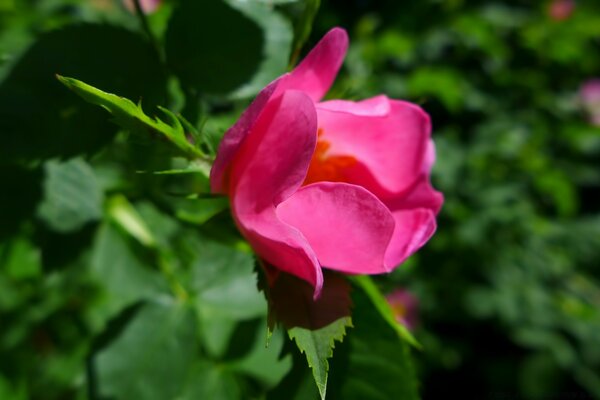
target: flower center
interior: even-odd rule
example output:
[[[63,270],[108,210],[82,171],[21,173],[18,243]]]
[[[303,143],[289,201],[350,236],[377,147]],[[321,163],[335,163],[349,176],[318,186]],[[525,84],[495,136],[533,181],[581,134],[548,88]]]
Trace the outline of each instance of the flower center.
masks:
[[[339,182],[346,181],[345,170],[349,167],[353,166],[357,161],[355,157],[351,156],[344,156],[338,155],[332,156],[327,154],[331,146],[330,142],[323,139],[323,129],[319,128],[317,133],[318,137],[316,148],[311,160],[307,174],[302,186],[321,181]]]

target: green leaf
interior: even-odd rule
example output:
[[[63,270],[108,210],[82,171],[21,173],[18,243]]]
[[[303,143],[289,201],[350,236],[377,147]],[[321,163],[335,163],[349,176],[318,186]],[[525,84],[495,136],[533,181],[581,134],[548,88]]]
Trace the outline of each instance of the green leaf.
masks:
[[[53,229],[60,232],[67,232],[79,229],[88,222],[98,220],[102,214],[103,195],[93,170],[84,160],[77,158],[65,162],[49,161],[45,164],[44,199],[38,210],[38,215]]]
[[[14,65],[8,76],[0,85],[0,159],[4,162],[10,161],[46,159],[59,156],[68,157],[83,153],[93,153],[113,139],[116,129],[110,125],[101,111],[82,103],[62,88],[55,78],[55,74],[72,75],[98,86],[134,99],[142,98],[147,106],[164,104],[166,96],[166,77],[155,51],[138,35],[125,29],[110,25],[78,24],[40,35],[38,39]]]
[[[330,397],[334,399],[355,400],[371,399],[376,400],[396,399],[409,400],[415,400],[419,399],[416,376],[407,344],[398,338],[397,332],[382,318],[381,314],[373,312],[373,304],[363,291],[355,291],[353,297],[354,305],[353,320],[355,328],[350,332],[342,345],[337,349],[336,356],[332,361],[332,372],[330,384]]]
[[[397,333],[399,337],[419,349],[421,348],[421,346],[408,329],[402,324],[395,319],[393,312],[385,297],[378,288],[369,276],[365,275],[361,275],[359,276],[354,276],[350,278],[356,285],[362,289],[380,315]]]
[[[293,52],[289,64],[293,67],[298,59],[303,46],[308,39],[312,30],[314,20],[320,7],[321,0],[306,0],[301,2],[302,10],[298,19],[294,27],[294,35]]]
[[[43,180],[42,168],[32,170],[17,166],[0,166],[0,182],[2,182],[2,190],[0,190],[0,226],[0,243],[17,232],[24,221],[34,215],[43,194],[42,184]]]
[[[187,222],[199,225],[203,224],[211,218],[229,207],[229,200],[226,198],[199,198],[197,199],[183,199],[175,202],[176,208],[176,216],[180,219]]]
[[[265,347],[265,340],[264,319],[257,326],[254,343],[252,343],[247,355],[241,359],[232,361],[229,365],[235,371],[252,377],[263,383],[266,387],[270,388],[276,385],[290,370],[292,364],[290,355],[281,356],[281,351],[284,345],[285,338],[283,332],[274,332],[269,342],[269,346]]]
[[[289,22],[269,4],[236,0],[214,0],[204,1],[184,0],[175,11],[170,22],[166,37],[166,46],[167,60],[185,87],[200,94],[227,95],[237,98],[249,97],[254,95],[273,79],[285,72],[293,38],[292,28]]]
[[[123,195],[115,195],[108,201],[107,212],[114,222],[126,232],[144,246],[151,248],[155,248],[157,245],[157,241],[145,222],[130,202]]]
[[[188,376],[188,382],[184,389],[183,395],[177,399],[186,400],[209,399],[214,400],[242,400],[242,389],[236,376],[231,370],[225,368],[214,362],[206,360],[199,360],[193,367]]]
[[[110,224],[103,224],[98,231],[93,244],[91,262],[91,273],[94,280],[100,287],[103,295],[100,302],[92,311],[90,317],[95,326],[102,327],[108,319],[134,303],[168,293],[168,287],[164,279],[157,271],[152,269],[136,252],[128,238]]]
[[[280,323],[286,328],[291,339],[295,341],[300,351],[305,353],[308,363],[312,370],[314,379],[322,399],[325,399],[329,367],[328,359],[332,357],[335,341],[341,341],[346,333],[346,328],[352,326],[351,312],[350,285],[341,275],[328,271],[324,271],[324,285],[320,296],[316,301],[313,297],[314,288],[306,282],[286,273],[274,270],[269,266],[265,266],[265,271],[269,276],[269,287],[263,284],[269,302],[270,326],[276,321]]]
[[[239,11],[233,8],[223,0],[198,1],[194,0],[182,0],[171,17],[165,39],[167,62],[184,86],[200,93],[227,94],[249,80],[256,72],[260,63],[263,44],[263,33],[258,25]]]
[[[246,321],[267,315],[267,309],[265,299],[259,292],[256,285],[256,276],[254,270],[254,258],[252,254],[214,241],[210,236],[198,235],[196,231],[191,230],[182,235],[176,251],[180,254],[185,254],[190,257],[180,281],[187,284],[186,288],[190,294],[198,317],[200,321],[199,329],[208,352],[215,357],[222,356],[238,321]]]
[[[253,255],[218,243],[205,238],[200,240],[190,238],[190,245],[196,248],[198,256],[194,261],[189,279],[193,290],[196,294],[196,306],[208,315],[220,315],[239,320],[244,320],[266,315],[267,309],[264,298],[257,289]]]
[[[0,262],[9,277],[14,280],[20,280],[32,278],[39,276],[41,272],[41,253],[40,249],[36,247],[29,241],[22,237],[17,237],[9,242],[0,246]]]
[[[58,80],[85,100],[93,104],[101,106],[113,115],[115,123],[127,130],[142,135],[159,134],[166,138],[178,150],[181,155],[191,159],[202,159],[207,160],[203,152],[198,148],[189,143],[179,118],[165,108],[159,107],[165,116],[166,122],[156,117],[152,118],[146,115],[142,109],[141,105],[137,105],[128,99],[112,94],[105,92],[76,79],[61,76],[57,76]]]
[[[333,356],[333,349],[335,346],[335,341],[342,341],[346,333],[346,328],[352,326],[352,321],[350,317],[344,317],[322,328],[313,330],[300,327],[296,327],[288,330],[290,338],[294,340],[300,350],[305,353],[309,365],[312,369],[314,378],[322,400],[325,399],[326,394],[329,369],[328,359]]]
[[[95,355],[94,362],[99,395],[119,399],[130,399],[161,400],[178,398],[182,394],[187,375],[195,360],[198,347],[195,337],[196,325],[190,309],[167,298],[163,303],[148,303],[143,306],[115,340]],[[202,379],[202,374],[194,374],[194,379]]]
[[[263,58],[258,68],[257,72],[250,81],[246,83],[235,91],[231,96],[237,98],[250,97],[255,95],[270,82],[280,75],[286,72],[290,52],[293,38],[293,30],[290,22],[279,13],[275,11],[265,2],[252,2],[236,0],[230,0],[229,3],[259,25],[263,31],[264,38],[263,42]]]

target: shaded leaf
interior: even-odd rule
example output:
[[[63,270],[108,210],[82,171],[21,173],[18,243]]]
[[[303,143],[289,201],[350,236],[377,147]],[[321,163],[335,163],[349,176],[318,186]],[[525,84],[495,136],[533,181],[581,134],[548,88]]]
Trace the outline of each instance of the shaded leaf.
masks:
[[[0,182],[2,182],[2,190],[0,190],[0,232],[0,242],[17,231],[22,223],[34,214],[38,204],[43,194],[42,184],[43,180],[42,169],[36,169],[32,170],[21,167],[13,166],[2,166],[0,169]]]
[[[121,399],[155,399],[160,400],[178,398],[182,393],[187,374],[193,363],[198,348],[195,338],[195,322],[190,309],[182,305],[168,301],[164,303],[148,303],[143,306],[115,340],[95,355],[94,363],[99,395]]]
[[[188,382],[184,389],[183,394],[179,399],[184,400],[209,399],[220,400],[235,400],[242,399],[242,389],[233,371],[227,369],[222,367],[216,363],[208,360],[199,360],[193,367],[188,375]]]
[[[231,0],[230,4],[250,18],[260,26],[263,31],[264,36],[263,51],[262,50],[263,58],[256,73],[249,82],[243,85],[232,94],[233,97],[248,97],[256,95],[263,87],[280,75],[286,72],[290,52],[293,38],[293,31],[290,22],[279,13],[275,11],[264,2],[247,2],[236,0]]]
[[[312,30],[314,20],[320,7],[321,0],[305,0],[299,4],[302,8],[298,19],[294,26],[294,33],[293,52],[290,59],[290,66],[295,66],[303,46],[308,39]]]
[[[19,160],[44,159],[59,156],[67,157],[82,153],[92,153],[110,141],[117,130],[108,123],[102,112],[82,103],[62,88],[55,78],[55,74],[75,75],[84,80],[93,84],[135,99],[143,98],[146,105],[164,104],[166,79],[155,52],[141,37],[125,29],[107,25],[82,24],[71,26],[41,35],[35,44],[26,51],[0,86],[0,135],[3,144],[0,148],[0,158],[3,162]]]
[[[354,328],[336,351],[336,356],[332,361],[332,373],[330,385],[330,399],[359,400],[365,399],[382,400],[392,399],[413,400],[419,399],[416,376],[409,353],[409,346],[399,338],[397,333],[379,313],[374,312],[371,300],[361,290],[353,291],[354,310],[353,317]]]
[[[91,317],[95,325],[102,326],[110,318],[128,306],[140,301],[150,299],[160,294],[169,292],[165,281],[158,272],[154,270],[138,256],[125,236],[110,224],[103,224],[98,231],[93,245],[91,263],[91,272],[94,279],[101,288],[103,295],[101,303],[94,308]]]
[[[350,278],[358,287],[362,289],[382,318],[398,333],[399,337],[406,341],[417,348],[421,348],[421,346],[416,340],[410,331],[402,324],[397,321],[390,306],[385,297],[369,276],[365,275],[360,276],[354,276]]]
[[[184,85],[201,93],[222,94],[228,93],[250,80],[259,67],[263,48],[264,35],[258,24],[222,0],[208,0],[204,1],[182,0],[172,15],[166,35],[166,52],[168,64]]]

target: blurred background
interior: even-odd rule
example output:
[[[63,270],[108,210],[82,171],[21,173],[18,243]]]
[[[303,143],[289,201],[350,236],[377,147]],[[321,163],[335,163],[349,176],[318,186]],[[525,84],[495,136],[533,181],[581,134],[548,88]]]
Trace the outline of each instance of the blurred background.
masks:
[[[361,99],[383,93],[420,104],[432,117],[437,156],[432,183],[446,196],[435,237],[402,267],[376,280],[386,293],[405,289],[413,295],[414,333],[424,350],[413,351],[421,395],[425,400],[459,396],[466,399],[600,399],[600,3],[594,0],[511,1],[475,0],[323,0],[318,14],[304,1],[230,1],[237,6],[178,5],[177,1],[147,4],[147,26],[134,14],[132,6],[116,0],[0,0],[0,399],[83,399],[94,390],[89,357],[116,333],[139,298],[158,297],[163,285],[142,264],[155,262],[163,277],[181,274],[213,308],[198,311],[204,351],[219,360],[242,359],[227,384],[241,388],[221,398],[259,398],[291,369],[289,361],[265,361],[260,351],[241,358],[231,346],[245,330],[261,331],[264,306],[253,292],[252,260],[238,240],[221,202],[195,204],[173,194],[206,190],[206,181],[142,173],[174,167],[167,151],[147,138],[126,137],[108,122],[107,113],[84,103],[54,80],[53,73],[72,76],[133,100],[142,99],[145,111],[158,104],[182,113],[216,142],[252,97],[266,83],[286,70],[290,54],[301,55],[334,25],[348,29],[351,44],[345,64],[328,98]],[[98,375],[109,380],[130,370],[113,356],[130,348],[122,341],[121,346],[101,359]],[[221,282],[226,262],[244,264],[244,282]],[[145,221],[154,237],[146,239],[123,221],[132,216]],[[232,303],[218,296],[224,285],[250,291]],[[135,327],[142,331],[161,316],[161,309],[145,309],[148,318]],[[118,398],[127,384],[115,378],[104,396]],[[257,378],[251,371],[270,362],[274,369]],[[178,330],[184,339],[190,330]]]

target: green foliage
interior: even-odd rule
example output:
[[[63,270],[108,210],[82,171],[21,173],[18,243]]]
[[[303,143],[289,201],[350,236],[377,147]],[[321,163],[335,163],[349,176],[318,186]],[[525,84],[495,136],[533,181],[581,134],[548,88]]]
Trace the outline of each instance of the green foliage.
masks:
[[[58,80],[90,103],[98,105],[104,108],[112,114],[114,118],[114,122],[129,132],[140,135],[144,135],[148,136],[154,133],[161,134],[175,146],[181,153],[181,155],[189,158],[202,160],[206,158],[203,152],[198,148],[189,143],[183,126],[178,117],[165,108],[160,107],[161,111],[165,114],[168,122],[166,123],[157,118],[152,119],[145,114],[140,105],[136,105],[128,99],[104,92],[82,82],[72,78],[63,77],[58,75]]]
[[[187,89],[206,94],[226,94],[234,92],[234,96],[252,96],[276,76],[285,71],[292,37],[290,23],[265,4],[235,0],[228,1],[214,0],[201,2],[189,0],[185,0],[176,8],[169,24],[165,42],[167,62]]]
[[[178,398],[186,393],[187,372],[192,367],[198,347],[195,337],[195,324],[191,309],[175,303],[168,298],[162,303],[142,305],[128,324],[107,347],[99,350],[94,357],[94,372],[97,376],[98,384],[98,395],[105,397],[124,398],[161,399]]]
[[[354,328],[340,348],[332,362],[332,379],[330,385],[330,398],[337,399],[387,399],[394,398],[410,400],[419,398],[415,375],[407,344],[398,338],[396,330],[383,316],[372,311],[373,305],[366,292],[356,290],[353,296],[355,306],[353,314]]]
[[[59,232],[67,232],[79,229],[87,223],[98,220],[102,215],[103,194],[99,186],[93,170],[83,159],[73,159],[63,163],[52,161],[45,163],[44,197],[38,209],[38,215],[50,227]]]
[[[0,399],[113,399],[311,399],[325,396],[329,399],[409,399],[457,397],[484,398],[507,394],[519,398],[600,397],[600,286],[597,261],[600,256],[600,130],[590,124],[576,93],[582,83],[599,74],[600,7],[592,1],[577,1],[574,13],[562,22],[549,18],[546,4],[496,0],[439,2],[271,0],[170,0],[149,16],[135,15],[118,1],[82,0],[0,1],[0,377]],[[371,278],[353,277],[349,282],[328,272],[322,302],[312,300],[312,288],[282,274],[264,299],[257,289],[256,260],[228,213],[228,198],[209,195],[208,166],[223,133],[238,117],[252,96],[291,65],[333,25],[343,25],[352,37],[348,57],[329,97],[361,99],[382,93],[421,104],[432,117],[437,154],[433,182],[446,196],[433,241],[391,275]],[[414,332],[397,323],[383,293],[406,286],[420,299],[420,324]]]
[[[143,99],[147,106],[162,104],[166,101],[165,75],[155,52],[136,34],[120,27],[103,24],[76,24],[43,34],[13,65],[8,76],[0,83],[0,130],[3,144],[0,148],[0,158],[4,162],[11,160],[18,161],[28,161],[59,156],[67,157],[96,151],[112,139],[116,130],[107,125],[107,119],[103,113],[84,104],[64,90],[54,78],[55,74],[74,75],[90,83],[130,98]]]
[[[276,322],[286,329],[290,338],[295,342],[299,350],[305,354],[321,398],[325,400],[329,370],[329,364],[328,359],[332,357],[336,341],[342,341],[348,327],[352,327],[350,289],[348,282],[342,277],[335,273],[328,271],[324,272],[324,284],[319,298],[314,300],[314,288],[309,284],[291,275],[277,271],[273,271],[269,265],[264,265],[265,279],[270,280],[269,284],[261,283],[269,304],[269,329],[273,330]]]
[[[394,3],[385,1],[343,6],[334,2],[323,6],[321,32],[336,21],[352,28],[353,36],[344,79],[338,81],[332,97],[364,98],[382,92],[421,104],[431,115],[437,156],[432,183],[444,193],[445,203],[438,221],[438,232],[417,258],[388,278],[374,281],[390,292],[398,285],[409,287],[421,301],[421,328],[415,334],[424,349],[420,359],[423,395],[427,398],[443,398],[450,394],[472,398],[485,398],[499,392],[525,398],[578,395],[600,399],[600,361],[595,350],[600,346],[596,332],[600,322],[600,283],[598,279],[598,199],[600,184],[599,129],[591,125],[580,104],[578,91],[583,83],[598,76],[600,57],[597,48],[600,8],[592,1],[577,1],[572,16],[562,21],[552,20],[547,9],[550,2],[533,3],[500,1]]]
[[[295,341],[300,351],[306,354],[308,364],[311,368],[313,372],[313,376],[322,400],[326,398],[327,383],[329,371],[329,365],[328,358],[333,357],[333,349],[335,345],[335,341],[342,341],[346,333],[346,328],[351,326],[351,317],[345,317],[335,321],[328,325],[317,329],[310,329],[299,327],[295,327],[288,330],[290,338]]]

